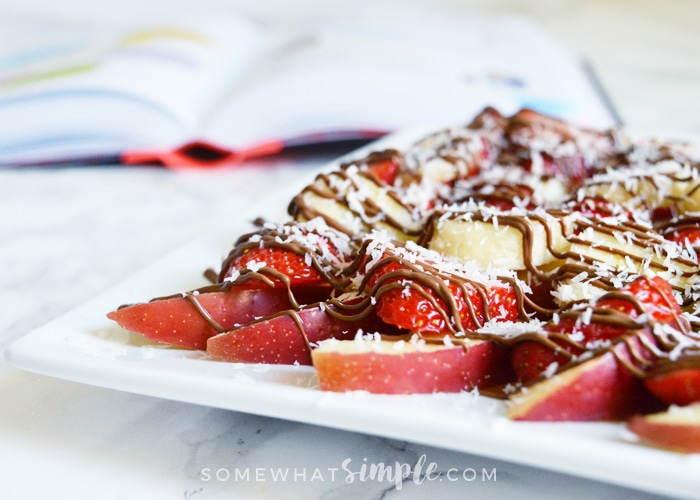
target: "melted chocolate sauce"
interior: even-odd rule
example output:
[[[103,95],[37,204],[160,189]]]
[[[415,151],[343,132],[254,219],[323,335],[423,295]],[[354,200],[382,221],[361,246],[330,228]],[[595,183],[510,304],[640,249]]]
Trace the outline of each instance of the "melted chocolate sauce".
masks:
[[[699,262],[688,254],[650,258],[643,252],[627,252],[619,246],[604,245],[587,235],[592,231],[597,238],[623,236],[634,249],[654,248],[663,253],[664,235],[700,226],[700,216],[677,217],[700,186],[673,173],[638,177],[636,184],[627,185],[601,176],[585,182],[580,193],[598,197],[614,185],[625,194],[633,208],[647,210],[651,216],[656,208],[668,209],[674,218],[657,224],[654,228],[634,221],[601,217],[573,217],[570,207],[533,210],[522,216],[508,210],[497,214],[499,224],[520,232],[525,266],[520,278],[533,278],[552,287],[585,273],[606,299],[628,302],[641,320],[621,312],[600,307],[585,308],[574,302],[555,308],[541,304],[527,292],[522,280],[507,275],[499,278],[515,303],[517,321],[529,322],[533,315],[550,321],[547,326],[524,333],[503,334],[489,328],[495,318],[489,306],[491,288],[482,277],[471,279],[427,259],[409,259],[394,250],[404,245],[394,240],[378,260],[369,254],[370,240],[360,241],[371,229],[386,228],[427,248],[444,220],[465,215],[439,206],[457,202],[472,202],[478,206],[513,207],[515,198],[530,204],[537,193],[531,186],[508,182],[489,184],[474,182],[456,197],[453,184],[431,193],[437,205],[429,218],[406,199],[406,189],[422,185],[418,162],[440,158],[468,178],[495,161],[531,168],[534,156],[545,156],[569,186],[572,201],[582,173],[603,173],[607,168],[631,165],[638,156],[647,162],[671,159],[692,164],[675,147],[660,147],[648,154],[633,146],[622,145],[616,133],[574,129],[566,124],[526,110],[508,119],[488,108],[459,135],[444,131],[417,144],[434,144],[431,152],[414,147],[405,156],[394,149],[370,154],[364,159],[343,164],[336,171],[321,174],[289,203],[288,212],[297,222],[322,218],[330,229],[348,235],[350,251],[339,267],[323,250],[259,222],[260,230],[241,236],[223,263],[219,273],[208,272],[214,284],[183,295],[215,331],[224,331],[196,298],[205,292],[228,291],[253,279],[268,286],[285,286],[292,308],[278,314],[291,316],[309,344],[299,310],[320,307],[338,319],[359,323],[374,314],[376,301],[396,291],[417,294],[436,311],[436,320],[455,345],[470,339],[485,339],[510,347],[524,341],[536,341],[562,354],[569,362],[559,370],[569,369],[593,357],[613,353],[630,372],[641,378],[681,368],[700,368],[700,335],[682,315],[671,320],[672,334],[645,315],[645,308],[635,297],[618,291],[620,276],[600,274],[597,269],[606,262],[597,254],[558,249],[555,242],[563,235],[569,244],[634,263],[640,272],[669,273],[690,283],[697,278]],[[298,301],[288,276],[268,266],[242,270],[235,280],[228,278],[237,261],[256,247],[279,249],[304,257],[320,277],[320,286],[333,291],[331,300],[308,304]],[[617,327],[623,334],[607,344],[591,347],[577,341],[554,326],[555,313],[561,320]],[[660,193],[659,175],[674,183],[691,183],[685,196],[657,200],[640,197],[640,192]],[[543,269],[534,264],[535,224],[544,228],[547,249],[556,263]],[[361,183],[371,183],[394,201],[404,223],[368,196],[360,197]],[[390,186],[383,183],[370,167],[386,160],[399,166],[399,176]],[[476,210],[469,213],[472,221],[489,222],[494,213]],[[339,213],[348,215],[341,220],[324,205],[319,207],[318,199],[336,205]],[[696,301],[681,283],[675,290],[684,293],[684,308]],[[444,342],[433,334],[423,333],[425,342]],[[506,396],[506,388],[493,388],[488,394]],[[404,333],[385,325],[386,331],[395,335]],[[542,150],[542,138],[551,149]],[[447,188],[447,196],[438,197]]]

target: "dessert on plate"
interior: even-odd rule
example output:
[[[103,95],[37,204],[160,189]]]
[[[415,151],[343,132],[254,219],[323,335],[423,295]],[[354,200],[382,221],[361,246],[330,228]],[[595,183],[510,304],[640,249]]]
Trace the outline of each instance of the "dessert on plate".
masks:
[[[400,394],[471,391],[508,400],[508,417],[518,421],[624,421],[645,442],[684,451],[698,451],[700,388],[700,325],[698,321],[700,221],[700,152],[686,143],[632,139],[620,130],[590,131],[526,109],[508,118],[488,107],[467,126],[436,131],[402,150],[377,151],[320,174],[290,201],[286,221],[258,221],[254,231],[241,235],[217,272],[209,273],[212,285],[116,309],[107,315],[123,327],[155,341],[184,348],[205,350],[212,359],[231,362],[314,365],[321,390]]]

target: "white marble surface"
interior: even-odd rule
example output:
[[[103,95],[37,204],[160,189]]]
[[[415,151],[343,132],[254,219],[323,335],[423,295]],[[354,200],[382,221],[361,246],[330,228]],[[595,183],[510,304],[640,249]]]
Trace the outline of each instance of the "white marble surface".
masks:
[[[0,487],[2,498],[125,498],[423,498],[438,494],[443,498],[493,498],[511,495],[520,498],[558,498],[573,491],[580,498],[641,498],[651,494],[436,448],[140,396],[67,382],[17,370],[0,363]],[[283,183],[302,175],[311,176],[323,157],[251,165],[214,173],[175,173],[154,168],[99,167],[0,171],[0,350],[16,338],[77,305],[198,235],[217,220],[249,215],[245,206],[271,183]],[[560,1],[528,2],[502,1],[490,2],[442,2],[450,8],[517,12],[532,14],[569,45],[588,57],[628,127],[700,136],[700,33],[695,25],[700,18],[700,4],[692,1]],[[340,474],[334,478],[327,472],[347,458],[354,461],[415,463],[422,454],[442,468],[497,468],[497,481],[440,481],[404,484],[401,490],[386,482],[373,481],[346,483]],[[70,18],[124,16],[161,7],[155,3],[118,2],[112,6],[73,0],[62,2],[5,0],[0,9],[41,10]],[[210,1],[220,6],[238,6],[282,30],[286,23],[312,21],[331,9],[352,8],[352,2],[297,2],[296,4]],[[253,480],[256,468],[296,468],[302,476],[284,481]],[[218,480],[214,470],[250,469],[250,481]],[[317,468],[324,476],[313,478]]]

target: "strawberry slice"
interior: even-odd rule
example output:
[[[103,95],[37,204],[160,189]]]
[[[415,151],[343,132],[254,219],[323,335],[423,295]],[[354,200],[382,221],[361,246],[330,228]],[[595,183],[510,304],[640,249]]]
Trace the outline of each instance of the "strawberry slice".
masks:
[[[588,178],[593,174],[593,168],[587,164],[583,155],[579,153],[566,156],[553,156],[544,152],[541,153],[542,165],[542,172],[548,175],[563,177],[573,186],[579,186]],[[534,165],[532,160],[527,160],[524,165],[527,169],[532,170]]]
[[[319,220],[304,223],[288,224],[265,224],[260,231],[241,236],[222,265],[219,281],[234,281],[245,284],[250,288],[285,287],[293,289],[299,287],[343,287],[343,280],[337,277],[352,253],[352,248],[348,236],[329,227]]]
[[[370,174],[382,185],[392,185],[402,170],[398,151],[390,150],[382,153],[373,153],[368,156],[366,160],[366,167]]]
[[[227,276],[231,276],[233,271],[242,271],[251,270],[264,275],[266,279],[261,276],[254,280],[250,278],[247,283],[248,287],[261,288],[269,286],[278,287],[295,286],[314,286],[327,285],[327,280],[313,267],[307,263],[304,256],[282,248],[266,248],[254,247],[233,260],[230,264]]]
[[[406,173],[404,166],[404,158],[402,153],[395,149],[389,149],[385,150],[372,152],[363,159],[342,164],[340,169],[348,169],[352,167],[356,168],[362,173],[368,174],[372,178],[380,185],[393,185],[396,180],[402,173]]]
[[[630,284],[624,287],[620,291],[607,294],[600,298],[597,303],[597,307],[620,311],[635,320],[642,314],[646,314],[653,320],[659,323],[668,325],[680,331],[687,331],[687,326],[682,317],[680,307],[673,294],[672,288],[669,282],[660,276],[650,277],[643,276],[638,278]]]
[[[519,314],[514,286],[492,280],[486,284],[454,277],[445,279],[437,276],[430,277],[429,273],[421,269],[413,269],[397,261],[389,260],[383,264],[377,266],[371,273],[368,283],[377,302],[376,307],[378,315],[386,322],[413,332],[428,334],[443,334],[477,329],[489,320],[506,321],[515,321]]]
[[[678,212],[677,208],[673,204],[669,205],[656,206],[650,209],[649,218],[656,228],[662,228],[667,225],[678,216]],[[665,232],[661,229],[657,229],[662,235]]]
[[[378,162],[369,165],[369,169],[373,176],[383,184],[392,185],[400,170],[398,165],[392,160],[385,160]]]
[[[696,402],[700,401],[700,368],[695,367],[677,369],[669,372],[651,376],[644,380],[645,387],[653,394],[661,400],[670,405],[684,406]]]
[[[695,247],[700,246],[700,226],[696,225],[695,226],[685,225],[676,228],[664,235],[666,239],[677,243],[681,245],[689,245]]]
[[[584,352],[591,343],[613,341],[624,335],[639,331],[648,327],[633,321],[645,313],[651,321],[670,326],[680,331],[687,331],[687,325],[682,318],[680,308],[673,295],[671,286],[663,277],[641,277],[617,291],[608,293],[599,298],[592,309],[588,320],[583,320],[584,312],[567,315],[558,322],[549,324],[544,327],[546,337],[550,337],[546,344],[538,340],[526,340],[514,347],[512,355],[513,367],[521,382],[528,383],[540,376],[555,361],[560,367],[567,363],[572,355],[578,355]]]
[[[595,164],[600,161],[604,161],[608,155],[614,155],[615,151],[610,138],[601,132],[579,128],[558,119],[543,115],[527,108],[510,117],[506,130],[506,145],[501,152],[499,161],[504,164],[516,163],[529,171],[565,178],[572,187],[578,186],[595,172]],[[595,150],[598,154],[598,158],[589,158],[589,150]]]
[[[539,341],[529,340],[518,343],[513,349],[511,355],[511,364],[519,381],[524,384],[528,384],[537,379],[544,373],[552,369],[557,370],[568,363],[571,359],[570,351],[574,350],[571,345],[552,339],[557,348],[551,347]]]

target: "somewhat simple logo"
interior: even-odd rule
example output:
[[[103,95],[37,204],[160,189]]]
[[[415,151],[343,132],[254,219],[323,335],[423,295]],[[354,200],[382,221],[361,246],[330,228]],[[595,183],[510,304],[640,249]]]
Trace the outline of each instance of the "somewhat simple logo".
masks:
[[[412,468],[408,463],[396,462],[392,465],[387,465],[383,462],[373,463],[368,463],[366,457],[357,470],[352,470],[352,459],[349,458],[343,461],[341,468],[346,474],[345,483],[373,481],[382,482],[386,481],[394,483],[396,489],[400,491],[405,481],[410,481],[417,485],[421,484],[426,481],[440,481],[444,478],[450,481],[466,480],[471,482],[481,478],[482,481],[497,481],[497,472],[495,468],[490,471],[482,467],[481,474],[474,468],[467,468],[463,469],[451,468],[445,472],[441,472],[437,462],[427,462],[427,456],[423,453]]]
[[[419,486],[426,481],[488,481],[496,482],[497,478],[497,469],[478,469],[470,467],[464,468],[450,468],[445,471],[441,470],[436,462],[428,462],[427,454],[422,454],[414,465],[397,461],[392,464],[382,462],[370,463],[366,457],[358,464],[350,458],[345,458],[340,467],[318,468],[281,467],[227,468],[203,468],[200,473],[201,481],[236,482],[320,482],[342,480],[347,483],[376,481],[377,482],[392,482],[396,490],[401,490],[405,482],[411,482]]]

